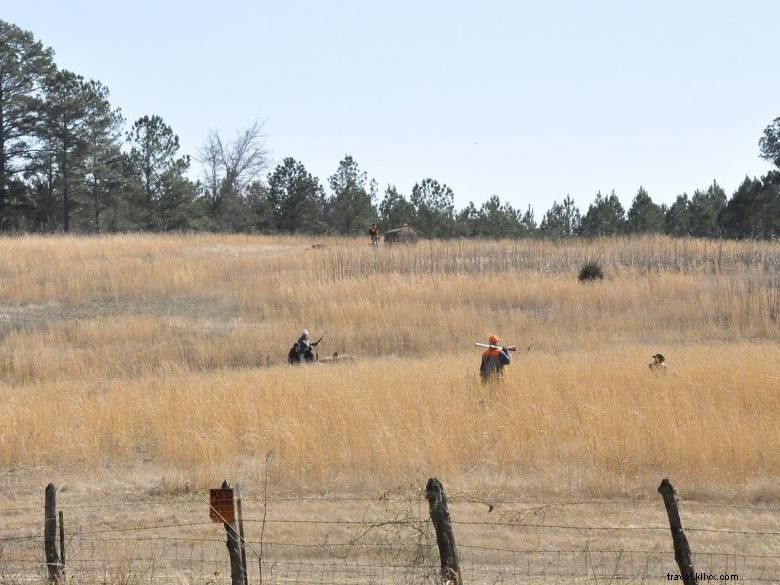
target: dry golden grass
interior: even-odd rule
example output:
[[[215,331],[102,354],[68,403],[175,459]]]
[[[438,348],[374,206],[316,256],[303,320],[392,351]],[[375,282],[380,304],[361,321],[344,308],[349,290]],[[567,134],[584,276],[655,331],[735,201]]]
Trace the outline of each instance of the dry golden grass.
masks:
[[[778,371],[780,348],[768,343],[748,347],[674,348],[670,372],[657,376],[644,367],[649,348],[555,354],[520,354],[501,386],[482,388],[474,374],[473,354],[421,360],[379,358],[351,365],[298,368],[281,367],[155,376],[99,383],[50,382],[3,389],[0,442],[5,463],[50,466],[62,461],[89,464],[140,459],[157,461],[172,469],[187,470],[190,483],[209,485],[240,466],[243,457],[262,459],[269,449],[275,453],[274,484],[314,493],[336,490],[377,492],[423,474],[437,474],[463,485],[527,491],[533,479],[554,493],[630,494],[666,475],[683,479],[688,493],[759,495],[776,477],[780,462]]]
[[[0,402],[0,467],[95,468],[109,463],[158,465],[182,482],[209,485],[233,469],[261,469],[266,452],[274,451],[274,480],[302,492],[375,490],[434,473],[463,488],[594,494],[633,493],[667,474],[684,479],[688,492],[773,499],[780,474],[780,348],[780,244],[647,238],[582,242],[425,242],[416,248],[371,249],[365,240],[232,236],[128,236],[89,238],[19,238],[0,241]],[[477,383],[474,341],[494,332],[523,347],[502,386],[485,390]],[[304,325],[316,335],[328,329],[322,351],[345,351],[360,356],[359,363],[294,369],[284,365],[286,350]],[[586,260],[601,261],[607,276],[603,282],[582,285],[575,275]],[[656,377],[647,368],[651,353],[664,352],[670,363],[668,374]]]

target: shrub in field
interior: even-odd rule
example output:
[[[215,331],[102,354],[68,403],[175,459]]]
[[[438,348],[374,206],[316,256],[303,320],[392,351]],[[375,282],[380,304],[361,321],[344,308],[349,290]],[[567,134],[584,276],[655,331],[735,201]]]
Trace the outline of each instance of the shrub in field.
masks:
[[[583,265],[580,270],[578,277],[580,282],[587,282],[597,280],[602,280],[604,277],[603,270],[599,264],[591,261]]]

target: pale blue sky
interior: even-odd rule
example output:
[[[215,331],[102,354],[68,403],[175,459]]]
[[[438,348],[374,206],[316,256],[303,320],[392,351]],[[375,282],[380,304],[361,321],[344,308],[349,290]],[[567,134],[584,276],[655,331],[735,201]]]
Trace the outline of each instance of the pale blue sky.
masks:
[[[584,212],[597,191],[616,191],[627,208],[641,183],[657,202],[671,202],[678,193],[705,187],[715,178],[731,193],[747,174],[760,176],[771,166],[758,158],[757,140],[766,126],[780,113],[780,2],[774,0],[719,1],[467,2],[354,1],[306,2],[169,1],[3,0],[0,17],[29,30],[55,50],[58,65],[104,82],[129,122],[145,114],[160,114],[180,137],[183,151],[194,155],[212,128],[227,134],[263,119],[274,161],[293,155],[324,183],[347,152],[385,189],[392,182],[407,196],[415,182],[429,176],[452,186],[459,209],[471,199],[478,204],[494,193],[518,207],[534,206],[538,220],[554,201],[570,193]]]

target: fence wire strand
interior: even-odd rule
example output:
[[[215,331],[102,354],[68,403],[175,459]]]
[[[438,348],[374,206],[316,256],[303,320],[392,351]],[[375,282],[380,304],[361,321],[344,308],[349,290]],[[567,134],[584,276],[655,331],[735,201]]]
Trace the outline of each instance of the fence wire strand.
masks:
[[[532,503],[473,497],[459,492],[450,501],[464,582],[496,585],[519,583],[531,585],[566,584],[662,583],[677,573],[668,526],[615,521],[601,525],[582,522],[577,509],[590,503],[596,509],[614,503],[625,519],[649,510],[648,502],[576,502]],[[245,519],[249,583],[256,579],[262,561],[263,585],[296,583],[402,585],[442,583],[437,546],[425,499],[386,496],[377,498],[260,499],[243,498],[246,510],[254,513]],[[135,504],[60,506],[66,515],[66,575],[88,584],[116,582],[210,585],[230,582],[230,568],[223,525],[203,520],[209,511],[201,499],[144,503],[144,508],[155,508],[156,517],[148,522],[131,522],[133,515],[106,517],[105,510],[132,510]],[[705,516],[689,528],[696,571],[716,576],[737,575],[741,582],[780,583],[780,521],[764,507],[705,504],[704,509],[728,509],[755,516],[750,528],[703,526],[716,521]],[[0,535],[0,585],[25,583],[45,579],[47,567],[43,553],[43,534],[30,532]],[[562,521],[543,521],[553,507]],[[260,542],[261,526],[267,536]]]

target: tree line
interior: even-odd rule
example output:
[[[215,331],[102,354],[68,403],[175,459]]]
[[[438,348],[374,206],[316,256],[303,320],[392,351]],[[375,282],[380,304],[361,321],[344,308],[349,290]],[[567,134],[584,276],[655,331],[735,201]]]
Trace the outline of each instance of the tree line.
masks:
[[[708,237],[769,238],[780,235],[780,117],[774,120],[759,139],[760,156],[778,167],[759,179],[747,177],[729,199],[717,182],[692,194],[680,194],[671,205],[657,204],[641,186],[626,211],[616,193],[599,194],[582,214],[569,195],[554,203],[538,222],[531,207],[518,209],[494,195],[478,207],[473,202],[456,211],[452,188],[433,178],[421,179],[406,195],[390,184],[382,193],[351,155],[346,155],[324,185],[299,162],[289,156],[272,168],[261,124],[256,123],[229,138],[212,131],[194,158],[201,171],[201,179],[191,180],[193,158],[180,152],[179,138],[159,115],[145,115],[127,126],[120,110],[110,104],[108,87],[56,66],[53,52],[30,33],[0,19],[0,231],[37,233],[190,230],[273,233],[320,233],[363,234],[372,222],[386,229],[408,224],[425,237],[472,237],[515,238],[532,236],[556,238],[654,233]]]

